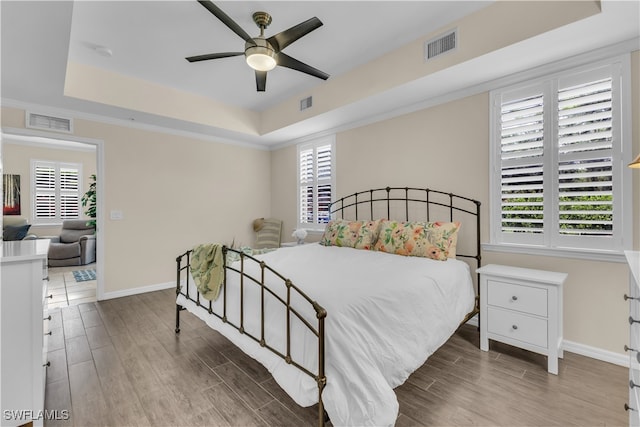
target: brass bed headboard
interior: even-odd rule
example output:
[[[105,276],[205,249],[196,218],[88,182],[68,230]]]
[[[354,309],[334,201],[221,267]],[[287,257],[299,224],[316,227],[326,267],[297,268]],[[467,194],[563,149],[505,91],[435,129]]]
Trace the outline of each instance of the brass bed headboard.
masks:
[[[457,253],[457,257],[476,259],[478,269],[481,265],[480,220],[480,201],[450,193],[424,188],[398,187],[386,187],[357,192],[336,200],[329,205],[329,213],[332,218],[354,219],[354,220],[387,218],[388,219],[398,219],[403,217],[405,221],[416,220],[437,221],[460,221],[468,235],[475,235],[472,246],[467,244],[462,248],[467,252]],[[470,221],[475,224],[475,230],[468,231]]]

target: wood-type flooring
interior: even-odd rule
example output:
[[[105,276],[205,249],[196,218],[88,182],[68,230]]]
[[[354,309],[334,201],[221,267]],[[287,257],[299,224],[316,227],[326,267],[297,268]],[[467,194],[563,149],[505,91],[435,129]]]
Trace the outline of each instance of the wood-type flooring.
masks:
[[[181,334],[174,334],[175,310],[175,291],[167,290],[99,302],[89,303],[52,310],[52,316],[45,407],[51,411],[69,411],[69,419],[45,421],[45,425],[102,426],[297,426],[316,424],[316,407],[302,408],[284,393],[264,367],[243,353],[226,339],[185,310],[181,315]],[[463,326],[402,385],[395,390],[401,407],[396,426],[624,426],[629,422],[623,407],[628,395],[628,369],[566,352],[558,376],[546,373],[546,357],[498,343],[492,343],[489,353],[478,349],[479,335],[475,327]]]

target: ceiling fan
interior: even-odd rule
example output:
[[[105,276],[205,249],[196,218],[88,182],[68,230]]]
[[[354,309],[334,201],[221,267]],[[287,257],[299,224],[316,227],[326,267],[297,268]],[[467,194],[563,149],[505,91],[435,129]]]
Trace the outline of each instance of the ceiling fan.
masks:
[[[325,80],[330,75],[295,59],[282,52],[284,48],[324,24],[316,17],[311,18],[301,23],[268,38],[264,38],[264,30],[272,22],[272,18],[267,12],[255,12],[252,19],[260,29],[260,35],[252,38],[234,21],[212,2],[208,0],[198,0],[200,4],[208,10],[228,27],[245,41],[245,52],[225,52],[186,57],[187,62],[195,62],[244,55],[249,66],[255,70],[257,91],[265,91],[267,72],[278,66],[289,68]]]

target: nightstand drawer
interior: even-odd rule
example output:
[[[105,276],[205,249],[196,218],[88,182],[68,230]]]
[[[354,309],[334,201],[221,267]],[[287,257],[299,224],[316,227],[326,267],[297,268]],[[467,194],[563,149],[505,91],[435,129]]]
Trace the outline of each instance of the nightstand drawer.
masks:
[[[544,348],[548,348],[547,324],[546,320],[510,311],[500,309],[492,307],[488,307],[487,329],[490,334],[497,334],[512,339],[531,344]]]
[[[520,285],[512,283],[492,280],[488,280],[488,304],[493,306],[502,307],[506,309],[547,317],[548,313],[547,300],[547,290],[542,288]]]

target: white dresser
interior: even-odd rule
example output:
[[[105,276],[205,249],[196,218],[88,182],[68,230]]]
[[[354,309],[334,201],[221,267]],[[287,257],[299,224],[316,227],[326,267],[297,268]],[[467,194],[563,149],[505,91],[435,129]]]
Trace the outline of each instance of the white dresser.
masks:
[[[480,348],[484,351],[489,351],[489,339],[498,341],[548,356],[548,372],[558,375],[558,359],[563,357],[562,345],[563,333],[562,288],[568,274],[554,272],[490,264],[477,270],[480,275]]]
[[[44,396],[46,378],[48,325],[47,302],[50,298],[47,294],[47,255],[49,239],[9,242],[2,242],[2,251],[0,257],[0,399],[2,411],[0,425],[5,426],[21,425],[31,421],[37,426],[43,424]]]
[[[626,256],[630,271],[629,288],[629,294],[623,296],[629,303],[629,314],[630,332],[629,345],[625,347],[630,356],[629,383],[629,402],[625,406],[629,413],[629,426],[640,426],[640,329],[640,289],[640,252],[636,251],[625,251]]]

